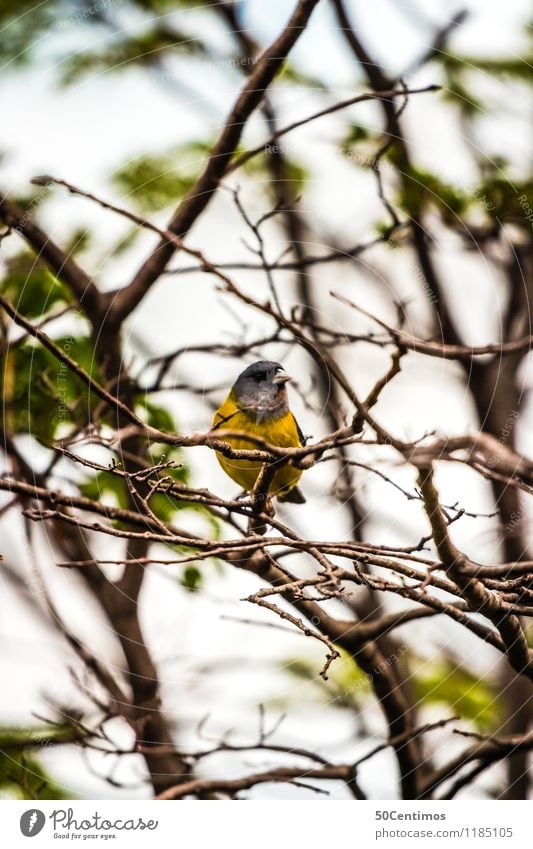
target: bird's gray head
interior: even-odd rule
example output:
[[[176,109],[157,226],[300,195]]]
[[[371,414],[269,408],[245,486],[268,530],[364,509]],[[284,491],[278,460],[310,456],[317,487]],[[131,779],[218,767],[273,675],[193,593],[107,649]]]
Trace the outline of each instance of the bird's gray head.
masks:
[[[271,361],[258,361],[245,369],[239,376],[234,385],[234,389],[239,406],[245,409],[256,412],[261,418],[276,418],[285,414],[289,411],[288,397],[286,388],[286,384],[291,378],[279,363]]]

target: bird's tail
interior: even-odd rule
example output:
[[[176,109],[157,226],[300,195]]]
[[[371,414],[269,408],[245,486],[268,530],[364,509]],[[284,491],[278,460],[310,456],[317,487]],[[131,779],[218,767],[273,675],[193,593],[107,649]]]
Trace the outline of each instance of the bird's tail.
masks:
[[[299,487],[296,486],[291,489],[278,495],[277,497],[280,502],[287,502],[291,503],[300,504],[306,503],[305,497]]]

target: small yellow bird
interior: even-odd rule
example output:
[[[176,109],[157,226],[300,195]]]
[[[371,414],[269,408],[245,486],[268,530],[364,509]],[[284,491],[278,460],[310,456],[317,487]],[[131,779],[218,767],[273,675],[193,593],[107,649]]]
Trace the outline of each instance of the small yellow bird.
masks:
[[[258,361],[245,369],[238,377],[226,399],[215,413],[211,429],[225,429],[247,432],[277,446],[284,447],[297,447],[305,445],[305,438],[290,409],[286,385],[291,378],[278,362]],[[297,486],[302,472],[289,463],[285,463],[273,476],[269,489],[269,496],[275,496],[281,501],[304,503],[305,498]],[[217,451],[217,459],[227,475],[249,493],[253,488],[262,465],[259,461],[242,460],[229,458]],[[248,450],[257,449],[257,445],[243,438],[224,438],[235,450]]]

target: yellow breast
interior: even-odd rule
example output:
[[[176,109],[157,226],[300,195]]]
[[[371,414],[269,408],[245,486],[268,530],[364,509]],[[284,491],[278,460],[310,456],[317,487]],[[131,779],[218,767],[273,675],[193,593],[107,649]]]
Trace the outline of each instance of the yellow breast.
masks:
[[[298,447],[301,443],[298,426],[294,417],[290,411],[278,418],[262,419],[255,414],[238,407],[232,391],[215,415],[211,427],[245,432],[260,437],[270,443],[282,447]],[[262,465],[261,462],[228,458],[217,452],[217,458],[221,466],[231,479],[246,491],[252,490]],[[286,463],[274,474],[269,490],[270,495],[281,495],[291,490],[298,483],[302,471]],[[258,446],[244,438],[224,438],[235,450],[252,450]]]

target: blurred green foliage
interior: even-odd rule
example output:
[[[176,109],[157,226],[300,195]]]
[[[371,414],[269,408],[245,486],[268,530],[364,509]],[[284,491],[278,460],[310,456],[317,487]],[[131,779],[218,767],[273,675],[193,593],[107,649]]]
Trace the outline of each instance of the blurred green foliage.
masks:
[[[494,79],[510,79],[530,84],[532,80],[531,68],[533,61],[533,57],[530,50],[526,49],[523,54],[498,57],[488,56],[461,55],[448,50],[435,53],[433,60],[442,67],[444,74],[443,98],[457,107],[465,118],[470,119],[483,115],[486,109],[480,96],[474,94],[475,84],[474,74],[478,73]],[[531,31],[526,30],[526,34],[530,39]]]
[[[463,720],[469,721],[481,733],[491,733],[500,726],[504,710],[496,685],[481,678],[445,658],[421,660],[410,651],[403,651],[404,646],[396,655],[390,657],[387,666],[391,667],[400,662],[408,665],[406,677],[410,684],[418,708],[438,703],[448,707],[451,715],[455,714]],[[323,698],[339,707],[358,708],[371,692],[370,682],[368,677],[348,654],[341,650],[341,658],[332,664],[328,673],[328,680],[324,681],[319,675],[322,662],[297,659],[291,659],[281,667],[292,675],[313,685]]]
[[[412,683],[416,699],[421,705],[444,704],[450,708],[451,712],[472,723],[477,730],[483,733],[489,733],[497,730],[501,723],[504,712],[501,695],[496,686],[462,667],[455,666],[449,659],[433,659],[416,666],[413,673]]]
[[[31,434],[45,446],[51,446],[61,426],[85,427],[91,418],[91,410],[101,401],[74,373],[60,363],[53,354],[41,345],[32,340],[13,345],[3,358],[2,379],[2,390],[5,406],[6,425],[12,434]],[[95,360],[92,342],[87,336],[63,336],[55,338],[55,343],[82,366],[95,380],[100,381],[99,367]],[[105,420],[107,410],[101,417]]]
[[[35,45],[39,42],[39,36],[53,29],[59,4],[54,8],[54,3],[37,3],[33,0],[2,0],[0,7],[0,25],[3,35],[0,39],[0,61],[4,67],[4,71],[11,67],[28,63],[34,56]]]
[[[286,82],[295,84],[301,86],[305,86],[306,89],[312,89],[318,91],[327,91],[327,87],[325,83],[316,76],[303,72],[287,59],[283,64],[276,78],[277,82]]]
[[[112,413],[78,376],[34,338],[24,336],[2,350],[0,384],[5,412],[4,428],[11,435],[31,435],[46,447],[51,447],[58,437],[85,427],[92,419],[94,409],[98,406],[98,422],[113,425]],[[72,298],[68,289],[50,273],[31,253],[24,251],[4,261],[6,272],[0,283],[0,290],[26,318],[41,320],[72,304]],[[215,516],[201,504],[186,501],[173,494],[157,491],[150,500],[151,509],[161,521],[170,522],[177,512],[185,510],[197,513],[207,525],[212,536],[218,538],[221,527]],[[87,478],[79,489],[84,495],[96,501],[111,495],[117,506],[124,508],[131,506],[126,480],[112,471],[100,471]],[[102,383],[102,376],[91,336],[81,334],[53,336],[55,344],[80,365],[97,383]],[[163,472],[177,484],[190,484],[190,471],[183,461],[182,451],[152,442],[149,448],[149,460],[154,466],[164,461],[175,464]],[[177,432],[177,424],[169,411],[142,394],[135,400],[135,410],[150,426],[168,432]],[[187,590],[194,591],[201,587],[202,572],[192,563],[183,572],[180,580]],[[83,247],[84,238],[76,233],[75,242]]]
[[[533,53],[500,57],[484,57],[469,55],[461,55],[448,51],[443,51],[438,60],[447,71],[454,73],[468,73],[474,71],[481,72],[491,77],[509,77],[531,83],[531,69],[533,65]]]
[[[461,188],[447,182],[428,170],[413,165],[405,172],[405,177],[397,197],[397,205],[410,216],[418,216],[422,207],[433,206],[447,219],[451,216],[463,214],[467,209],[469,202],[468,194]]]
[[[143,213],[156,212],[177,204],[192,187],[203,168],[210,153],[214,139],[193,140],[171,148],[158,154],[146,154],[132,160],[120,167],[113,173],[112,182],[121,193]],[[296,196],[303,190],[308,174],[302,165],[285,154],[284,158],[285,170],[285,179]],[[267,157],[276,152],[276,147],[283,146],[280,142],[272,145],[246,162],[242,169],[251,176],[263,180],[267,175]],[[243,153],[244,149],[240,146],[235,155],[236,159]]]
[[[220,539],[221,527],[216,517],[202,504],[179,498],[178,494],[162,491],[153,494],[150,499],[150,508],[155,516],[163,522],[172,522],[178,513],[185,511],[196,513],[207,524],[211,538]],[[80,490],[83,495],[95,501],[101,501],[110,497],[116,506],[124,509],[131,508],[131,504],[128,487],[125,478],[111,469],[107,471],[97,471],[80,484]],[[155,465],[165,462],[175,464],[164,469],[161,474],[170,481],[180,484],[191,485],[191,471],[183,462],[183,454],[180,449],[161,444],[152,443],[149,449],[149,462]],[[163,407],[152,403],[143,397],[136,402],[136,412],[143,417],[150,426],[173,433],[177,431],[177,426],[171,414]],[[202,587],[203,574],[199,567],[191,563],[182,571],[179,579],[182,586],[189,591],[196,591]],[[195,552],[193,548],[182,546],[168,545],[174,552],[191,554]],[[121,522],[115,521],[115,527],[121,527]]]
[[[512,179],[508,176],[508,163],[501,158],[493,161],[490,167],[486,167],[478,182],[469,186],[455,185],[443,179],[433,172],[411,165],[403,170],[403,177],[395,199],[396,205],[410,217],[419,216],[422,210],[430,207],[437,212],[448,227],[456,229],[463,223],[468,227],[471,220],[470,213],[482,213],[487,222],[498,222],[502,224],[513,224],[529,234],[530,226],[525,211],[526,207],[533,208],[533,178]],[[393,147],[386,157],[399,168],[397,151]]]
[[[353,659],[348,653],[336,646],[342,656],[333,662],[328,671],[328,681],[324,680],[319,674],[323,661],[296,658],[292,658],[282,664],[282,669],[298,679],[312,684],[316,691],[317,695],[338,707],[346,707],[352,710],[356,710],[360,707],[362,699],[366,697],[371,690],[367,676],[357,665]]]
[[[204,5],[197,0],[104,0],[98,3],[93,0],[55,0],[38,4],[33,0],[2,0],[0,7],[0,23],[4,36],[0,41],[0,57],[2,61],[18,65],[27,64],[40,55],[44,47],[63,60],[58,65],[63,83],[70,83],[81,74],[101,70],[114,70],[133,62],[148,64],[158,61],[168,51],[179,53],[203,52],[204,48],[200,39],[191,34],[181,32],[171,12]],[[82,27],[98,28],[109,33],[105,39],[96,39],[101,44],[105,40],[106,47],[92,48],[89,40],[86,47],[66,53],[64,47],[66,33],[72,33],[75,37],[85,33]]]
[[[367,141],[374,137],[370,130],[360,124],[352,123],[348,127],[343,139],[342,146],[342,151],[350,150],[355,146],[362,142]]]
[[[176,29],[169,29],[161,24],[156,27],[151,27],[139,35],[126,36],[122,33],[108,46],[76,53],[64,60],[62,64],[61,79],[64,84],[69,84],[82,76],[90,73],[119,71],[133,64],[150,67],[158,64],[167,55],[199,55],[206,54],[207,49],[200,39]]]
[[[67,287],[54,276],[43,263],[39,261],[35,254],[29,251],[22,251],[16,255],[4,259],[5,272],[0,282],[0,292],[27,318],[32,319],[42,317],[53,308],[59,305],[66,305],[73,302],[72,296]]]
[[[149,154],[143,155],[127,163],[114,172],[112,179],[115,186],[144,213],[162,210],[181,199],[193,185],[198,174],[203,166],[210,149],[210,141],[193,141],[172,148],[159,154]]]
[[[73,798],[71,791],[66,791],[54,782],[40,763],[36,754],[42,746],[43,740],[49,741],[71,739],[73,729],[53,727],[38,729],[14,727],[0,727],[0,792],[11,798],[20,799],[56,799]],[[32,741],[36,741],[34,748],[30,745]]]

